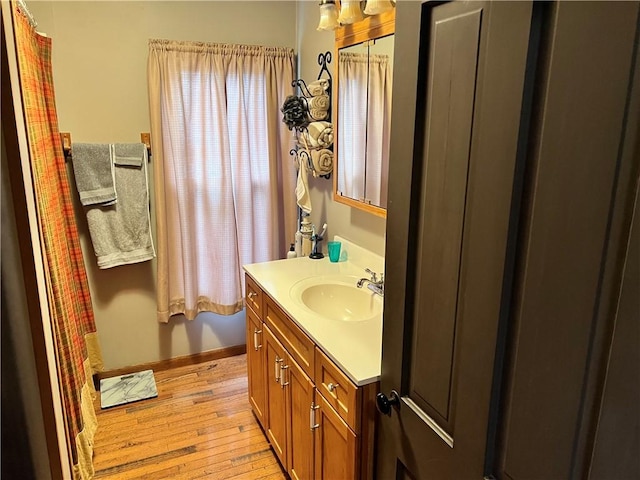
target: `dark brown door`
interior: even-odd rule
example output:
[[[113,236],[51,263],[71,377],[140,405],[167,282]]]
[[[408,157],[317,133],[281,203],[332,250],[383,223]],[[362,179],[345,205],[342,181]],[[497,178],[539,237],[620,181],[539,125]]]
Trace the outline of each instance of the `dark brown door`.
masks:
[[[639,345],[640,306],[637,275],[637,236],[629,242],[629,227],[640,162],[639,121],[640,71],[637,64],[639,2],[549,2],[541,38],[540,81],[536,87],[536,114],[532,120],[521,237],[515,280],[516,293],[510,317],[503,407],[500,416],[501,431],[495,476],[515,480],[546,479],[597,479],[628,480],[640,478],[640,406]],[[625,287],[620,294],[625,255],[629,257]]]
[[[490,2],[430,3],[398,2],[395,71],[387,231],[386,280],[381,390],[388,395],[395,389],[400,397],[390,416],[381,416],[378,444],[378,478],[475,479],[490,476],[500,479],[636,479],[640,473],[638,458],[640,414],[638,326],[640,319],[637,231],[631,230],[640,167],[640,68],[638,64],[640,2]]]
[[[623,278],[616,309],[616,318],[610,353],[607,357],[606,366],[606,376],[599,418],[595,430],[595,439],[589,474],[590,480],[605,480],[609,478],[626,479],[640,479],[639,437],[640,421],[640,307],[638,299],[640,291],[640,198],[636,192],[632,229],[627,246],[628,250],[623,265]]]
[[[386,289],[383,340],[382,392],[399,391],[400,404],[389,417],[381,416],[378,449],[378,478],[462,479],[483,477],[494,360],[509,239],[510,213],[513,193],[532,8],[531,2],[473,2],[398,2],[395,57],[393,107],[386,261]]]

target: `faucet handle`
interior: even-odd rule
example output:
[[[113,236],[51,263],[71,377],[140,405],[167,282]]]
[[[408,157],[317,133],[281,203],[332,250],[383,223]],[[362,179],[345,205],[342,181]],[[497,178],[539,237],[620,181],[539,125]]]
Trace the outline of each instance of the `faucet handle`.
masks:
[[[369,273],[371,276],[371,281],[375,283],[376,281],[377,283],[377,274],[368,268],[365,268],[365,272]]]

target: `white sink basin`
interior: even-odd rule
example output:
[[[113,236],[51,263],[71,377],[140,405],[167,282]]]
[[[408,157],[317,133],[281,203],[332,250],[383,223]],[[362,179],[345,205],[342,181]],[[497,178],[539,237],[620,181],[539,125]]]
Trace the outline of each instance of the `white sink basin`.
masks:
[[[340,321],[363,321],[381,318],[383,303],[382,298],[366,288],[357,288],[356,284],[359,278],[350,276],[337,275],[331,276],[311,277],[300,281],[293,285],[290,291],[291,298],[304,308],[316,314],[328,319]]]

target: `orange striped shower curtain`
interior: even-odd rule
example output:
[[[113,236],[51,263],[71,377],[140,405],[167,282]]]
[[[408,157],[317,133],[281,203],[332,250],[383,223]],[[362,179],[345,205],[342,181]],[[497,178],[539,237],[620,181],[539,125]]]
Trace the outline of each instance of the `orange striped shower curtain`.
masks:
[[[40,235],[43,242],[48,298],[56,344],[57,361],[74,474],[74,478],[85,479],[92,478],[94,472],[92,464],[93,439],[97,424],[93,401],[95,394],[92,377],[95,372],[102,369],[102,359],[98,343],[89,289],[72,204],[69,185],[59,133],[53,86],[51,59],[51,40],[38,34],[15,3],[13,13],[21,90],[27,127],[30,158],[39,223]]]

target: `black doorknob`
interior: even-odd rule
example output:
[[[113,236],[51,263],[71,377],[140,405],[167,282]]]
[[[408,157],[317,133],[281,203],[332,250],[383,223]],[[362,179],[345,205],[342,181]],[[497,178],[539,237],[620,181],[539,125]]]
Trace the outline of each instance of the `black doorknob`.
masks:
[[[391,415],[391,408],[394,406],[399,408],[400,402],[400,397],[398,393],[394,390],[392,390],[388,398],[384,393],[378,393],[376,397],[376,406],[379,412],[386,415]]]

